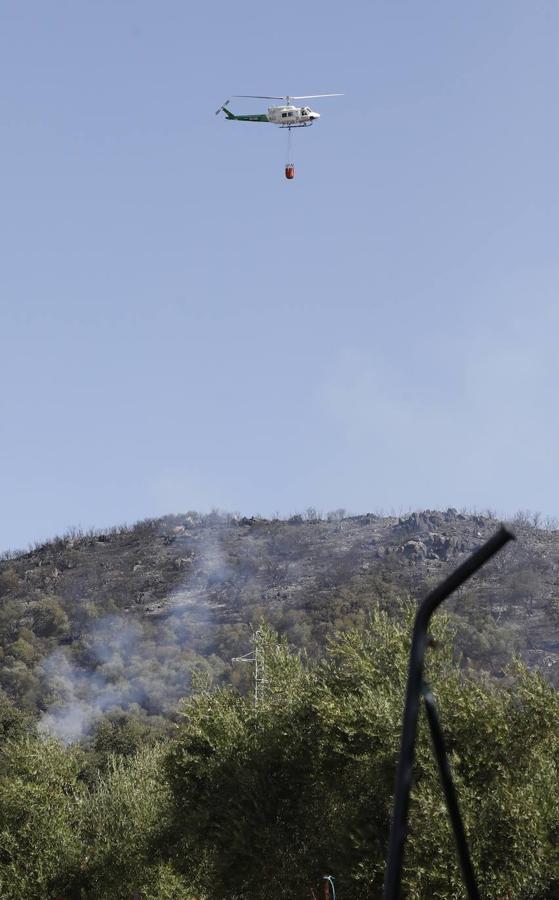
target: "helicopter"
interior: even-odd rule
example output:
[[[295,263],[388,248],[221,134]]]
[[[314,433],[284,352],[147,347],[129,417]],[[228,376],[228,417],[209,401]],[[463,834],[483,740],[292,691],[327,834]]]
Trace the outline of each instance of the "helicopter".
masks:
[[[291,101],[313,99],[323,97],[344,96],[338,93],[296,96],[235,95],[235,99],[241,98],[277,100],[285,101],[282,105],[270,106],[266,113],[257,114],[235,115],[228,107],[229,99],[216,111],[216,115],[223,111],[228,120],[270,123],[284,128],[305,127],[312,125],[314,121],[320,118],[320,114],[316,112],[307,106],[294,106]]]
[[[228,120],[248,122],[258,122],[274,124],[288,129],[288,159],[285,166],[285,177],[291,181],[295,176],[295,166],[291,159],[291,132],[293,128],[307,127],[320,118],[320,114],[306,106],[295,106],[292,101],[312,99],[324,97],[344,96],[340,93],[329,93],[327,94],[292,96],[288,95],[280,96],[258,95],[235,95],[236,98],[279,100],[283,101],[282,105],[270,106],[266,113],[236,115],[228,107],[230,100],[225,101],[216,111],[216,115],[223,111]]]

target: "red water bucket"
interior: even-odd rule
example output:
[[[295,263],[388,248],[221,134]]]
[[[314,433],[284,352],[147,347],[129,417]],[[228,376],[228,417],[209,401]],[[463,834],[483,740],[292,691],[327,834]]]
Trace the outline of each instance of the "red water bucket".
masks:
[[[295,176],[295,168],[293,164],[287,164],[285,167],[285,177],[288,179],[293,179]]]

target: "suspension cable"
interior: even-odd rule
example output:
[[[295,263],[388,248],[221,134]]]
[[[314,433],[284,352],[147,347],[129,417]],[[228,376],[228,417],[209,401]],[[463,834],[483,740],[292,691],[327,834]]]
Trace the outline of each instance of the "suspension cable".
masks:
[[[291,131],[292,131],[291,127],[288,127],[287,150],[287,158],[286,163],[289,164],[293,163],[292,154],[292,136]]]

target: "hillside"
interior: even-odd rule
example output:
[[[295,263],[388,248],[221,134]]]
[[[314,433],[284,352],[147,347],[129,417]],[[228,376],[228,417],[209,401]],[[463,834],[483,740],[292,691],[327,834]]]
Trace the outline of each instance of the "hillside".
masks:
[[[290,643],[313,657],[321,654],[329,634],[365,621],[373,604],[397,613],[401,600],[420,597],[493,533],[499,523],[491,516],[467,515],[454,511],[427,511],[402,517],[332,515],[325,521],[310,514],[285,520],[246,519],[218,514],[172,516],[102,533],[73,533],[0,561],[0,659],[4,709],[12,706],[41,721],[41,727],[70,740],[86,735],[104,712],[131,714],[163,729],[190,686],[192,675],[216,682],[229,681],[246,691],[250,686],[251,668],[231,661],[250,650],[251,626],[264,619],[287,636]],[[497,676],[515,652],[531,666],[540,668],[553,683],[559,682],[559,531],[539,529],[521,515],[512,525],[517,539],[448,605],[456,619],[457,645],[464,665],[488,669]]]

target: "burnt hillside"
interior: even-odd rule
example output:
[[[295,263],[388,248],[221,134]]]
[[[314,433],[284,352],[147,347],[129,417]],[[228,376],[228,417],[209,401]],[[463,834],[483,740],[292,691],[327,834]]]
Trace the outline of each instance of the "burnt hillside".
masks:
[[[491,517],[447,511],[425,511],[402,517],[361,516],[321,520],[311,515],[284,520],[247,519],[217,514],[171,516],[108,532],[85,535],[76,532],[0,562],[0,647],[3,700],[39,718],[44,726],[70,738],[84,733],[103,712],[118,710],[144,717],[172,717],[180,697],[188,692],[193,672],[215,682],[228,680],[246,689],[250,682],[250,668],[232,664],[231,659],[250,650],[251,625],[265,618],[307,654],[319,656],[330,633],[364,622],[373,603],[395,610],[407,597],[418,598],[492,534],[499,524]],[[559,531],[537,529],[523,516],[512,524],[518,538],[453,600],[450,606],[456,619],[458,651],[465,665],[485,668],[498,675],[514,652],[559,682]]]

